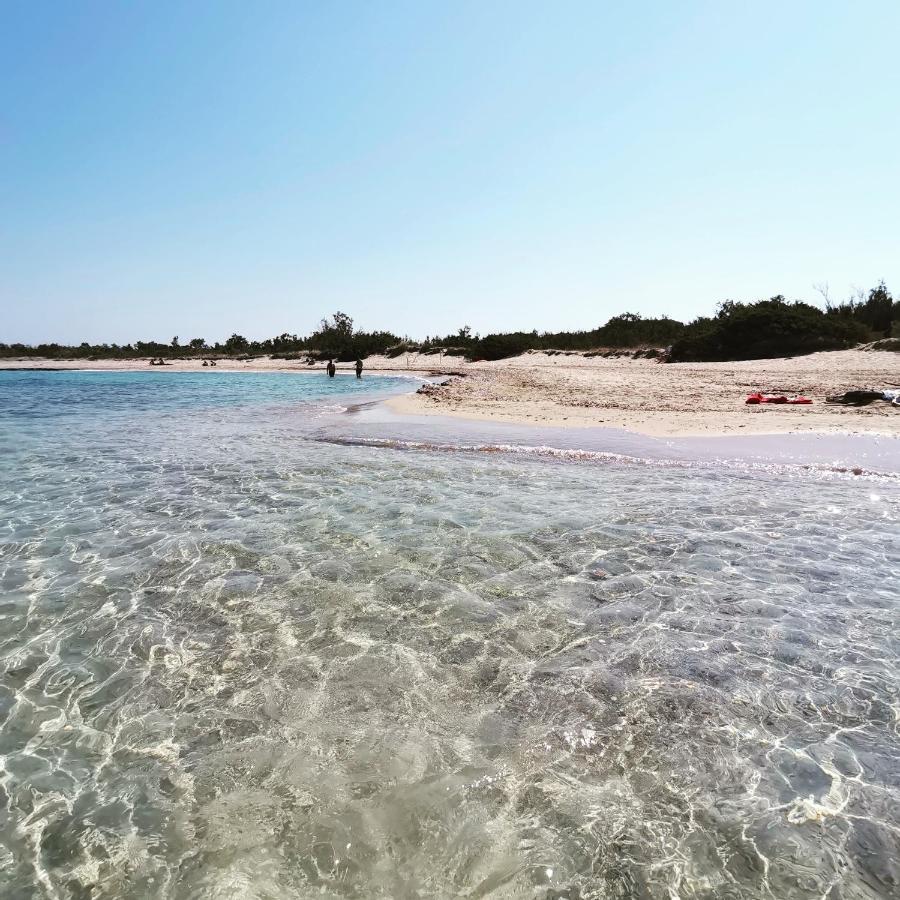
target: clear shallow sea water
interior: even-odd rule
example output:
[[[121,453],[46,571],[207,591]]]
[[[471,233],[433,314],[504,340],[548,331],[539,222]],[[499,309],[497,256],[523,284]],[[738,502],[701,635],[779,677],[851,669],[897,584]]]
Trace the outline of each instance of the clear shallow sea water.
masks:
[[[191,898],[211,897],[870,898],[900,896],[900,766],[898,762],[900,493],[896,480],[820,472],[441,450],[358,445],[335,410],[410,385],[395,379],[325,379],[306,375],[0,373],[0,897]]]

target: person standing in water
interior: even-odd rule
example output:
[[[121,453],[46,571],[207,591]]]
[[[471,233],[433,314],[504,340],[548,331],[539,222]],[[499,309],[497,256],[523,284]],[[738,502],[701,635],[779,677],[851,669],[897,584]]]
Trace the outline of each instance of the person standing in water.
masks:
[[[355,364],[356,375],[357,379],[361,379],[362,375],[363,365],[362,360],[358,358]]]
[[[336,368],[332,359],[329,359],[326,369],[329,378],[335,377]]]

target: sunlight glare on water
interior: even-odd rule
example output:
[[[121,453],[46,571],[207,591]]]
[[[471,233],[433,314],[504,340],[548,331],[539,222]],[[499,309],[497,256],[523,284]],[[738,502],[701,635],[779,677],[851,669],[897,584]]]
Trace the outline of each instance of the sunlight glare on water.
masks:
[[[343,445],[321,441],[321,411],[346,405],[358,387],[372,395],[410,387],[386,378],[331,386],[303,375],[219,376],[222,387],[174,374],[121,376],[0,373],[0,801],[0,896],[207,898],[211,897],[870,898],[896,896],[900,886],[900,772],[897,768],[899,489],[847,476],[662,466]]]

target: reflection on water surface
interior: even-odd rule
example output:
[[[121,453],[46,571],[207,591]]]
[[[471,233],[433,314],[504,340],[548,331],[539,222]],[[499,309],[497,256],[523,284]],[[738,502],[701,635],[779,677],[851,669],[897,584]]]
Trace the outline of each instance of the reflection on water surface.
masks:
[[[0,461],[0,752],[3,760],[0,887],[3,897],[677,897],[876,898],[898,892],[897,631],[900,492],[894,482],[828,475],[555,460],[505,454],[443,453],[321,443],[321,410],[336,400],[318,393],[253,402],[252,392],[233,403],[108,411],[72,406],[59,415],[5,422]]]

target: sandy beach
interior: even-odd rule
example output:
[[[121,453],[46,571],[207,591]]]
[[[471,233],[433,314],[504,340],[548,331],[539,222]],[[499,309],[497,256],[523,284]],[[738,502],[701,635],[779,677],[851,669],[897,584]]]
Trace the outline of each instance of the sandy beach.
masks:
[[[445,386],[389,401],[393,409],[409,414],[438,414],[557,426],[598,426],[615,427],[655,436],[778,434],[801,432],[900,435],[900,409],[881,402],[858,408],[824,404],[825,397],[855,388],[879,389],[900,383],[900,361],[895,353],[848,350],[791,358],[715,363],[666,364],[646,359],[591,357],[534,353],[494,363],[478,363],[460,366],[466,377],[453,379]],[[757,391],[806,396],[814,401],[808,406],[745,405],[747,394]]]
[[[448,376],[446,384],[426,387],[425,393],[413,393],[387,401],[392,410],[409,415],[436,415],[565,427],[606,426],[657,436],[776,434],[800,432],[900,435],[900,410],[879,402],[860,408],[825,405],[824,396],[858,388],[879,389],[900,383],[900,361],[894,352],[847,350],[790,358],[714,363],[663,364],[651,359],[534,352],[495,362],[469,362],[454,356],[406,354],[396,357],[369,357],[365,362],[365,373],[406,373],[425,377]],[[198,359],[175,360],[152,371],[181,371],[306,372],[322,370],[322,364],[308,365],[303,361],[258,357],[250,360],[220,359],[215,368],[204,368]],[[111,370],[149,370],[148,360],[64,360],[9,359],[0,361],[0,368],[35,368]],[[744,401],[752,391],[808,396],[815,402],[808,406],[747,406]],[[341,362],[338,373],[351,373],[353,364]]]

